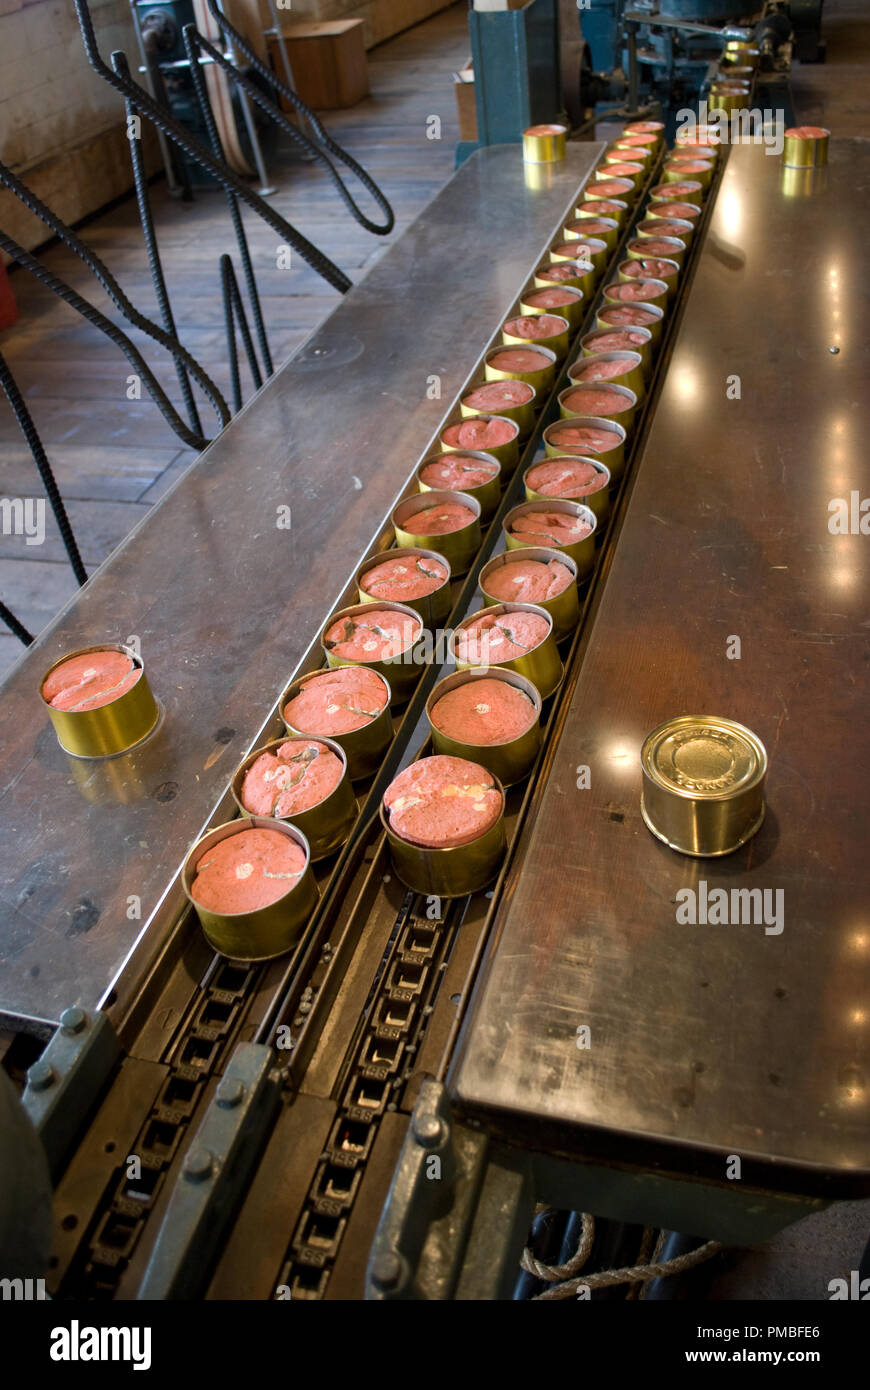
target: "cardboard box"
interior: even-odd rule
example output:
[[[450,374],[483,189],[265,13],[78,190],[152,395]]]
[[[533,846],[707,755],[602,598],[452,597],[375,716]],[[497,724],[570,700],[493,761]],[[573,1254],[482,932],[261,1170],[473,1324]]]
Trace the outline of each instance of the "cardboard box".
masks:
[[[470,62],[454,74],[460,141],[476,141],[478,137],[476,107],[476,92],[473,69]]]
[[[335,109],[351,107],[369,94],[369,85],[362,18],[306,24],[289,24],[281,28],[298,94],[305,103],[315,109]],[[284,78],[284,69],[277,38],[273,35],[269,39],[269,51],[272,68],[280,78]]]

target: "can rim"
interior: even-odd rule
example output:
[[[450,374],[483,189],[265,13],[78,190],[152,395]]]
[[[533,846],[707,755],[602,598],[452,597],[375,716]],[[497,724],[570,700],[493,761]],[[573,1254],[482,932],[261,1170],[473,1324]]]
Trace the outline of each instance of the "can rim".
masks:
[[[490,485],[494,481],[502,476],[502,466],[499,460],[492,454],[487,451],[458,448],[454,450],[441,450],[424,458],[415,470],[414,479],[417,484],[426,487],[427,491],[425,495],[430,496],[432,492],[440,490],[430,488],[424,483],[420,476],[424,467],[441,459],[453,459],[469,457],[495,465],[495,472],[481,484],[477,484],[473,490],[469,491],[468,495],[473,497],[475,492]],[[506,418],[486,415],[476,415],[472,417],[467,417],[463,423],[467,423],[468,418],[477,419],[485,419]],[[439,587],[443,587],[443,583],[449,582],[450,576],[448,566],[448,577]],[[409,547],[394,547],[398,549],[412,549]],[[516,441],[515,440],[506,441],[507,445]],[[516,422],[508,421],[508,423],[516,424]]]
[[[741,798],[764,783],[768,769],[767,752],[760,738],[745,725],[718,715],[681,715],[665,721],[649,732],[641,744],[640,757],[642,772],[653,785],[673,797],[694,803],[722,802]],[[686,789],[665,778],[654,760],[654,752],[666,736],[682,728],[700,727],[711,726],[740,736],[752,751],[757,763],[752,774],[734,786],[712,790]]]
[[[124,692],[105,705],[89,710],[59,710],[46,699],[43,693],[43,686],[53,672],[68,661],[80,656],[84,656],[99,652],[118,651],[129,657],[145,676],[145,663],[140,653],[127,644],[118,642],[107,642],[86,646],[67,653],[57,658],[43,674],[39,681],[38,691],[40,698],[47,709],[68,716],[92,715],[122,699],[129,691]]]
[[[229,920],[272,909],[289,897],[301,887],[307,871],[311,868],[310,848],[306,836],[289,822],[270,817],[257,816],[247,812],[240,817],[213,827],[200,837],[188,851],[182,867],[181,880],[182,888],[193,907]],[[251,828],[273,829],[285,834],[297,842],[305,854],[305,863],[296,882],[290,886],[274,901],[260,908],[246,909],[240,912],[218,912],[199,903],[194,897],[191,890],[192,871],[195,867],[194,858],[197,852]]]
[[[284,715],[284,708],[293,694],[300,693],[303,686],[314,679],[329,674],[334,674],[337,668],[324,666],[293,679],[280,698],[278,705],[278,714],[290,734],[291,730]],[[393,697],[389,682],[383,673],[368,667],[370,671],[381,680],[387,691],[387,702],[374,718],[360,728],[338,736],[343,738],[371,727],[385,712],[389,712]],[[335,738],[335,735],[327,736],[299,731],[297,736],[319,739]],[[350,663],[351,667],[362,663]]]
[[[555,548],[539,546],[523,548],[522,552],[505,550],[490,558],[482,568],[478,578],[478,583],[482,593],[493,600],[493,606],[507,601],[485,589],[484,584],[490,573],[507,565],[524,561],[537,560],[546,563],[554,559],[568,567],[574,583],[578,583],[578,573],[576,561],[568,554]],[[554,597],[549,602],[557,600],[570,589],[570,583]],[[546,555],[548,560],[544,561],[540,558]],[[552,499],[556,500],[571,500],[569,499]]]
[[[370,662],[360,661],[348,658],[348,664],[367,666],[373,663],[401,662],[403,655],[413,647],[425,629],[425,624],[421,615],[409,606],[398,601],[386,600],[376,600],[377,606],[392,611],[397,611],[413,618],[420,626],[412,641],[398,653],[385,657],[373,657]],[[325,644],[326,633],[332,625],[343,617],[360,616],[372,617],[372,605],[360,602],[338,610],[331,615],[321,630],[320,643],[322,649],[328,656],[328,650]],[[418,500],[421,494],[413,494],[413,499]]]
[[[574,501],[574,498],[561,498],[539,493],[529,481],[529,476],[535,469],[562,461],[574,463],[583,462],[590,464],[598,471],[605,474],[606,480],[602,486],[596,489],[590,494],[582,494],[588,496],[608,491],[612,483],[612,473],[609,467],[599,459],[591,456],[566,454],[541,458],[534,461],[525,469],[522,479],[524,486],[536,492],[536,499]],[[553,423],[567,423],[561,420]]]
[[[540,691],[527,677],[503,667],[490,665],[485,667],[470,667],[455,671],[442,678],[435,686],[426,701],[425,711],[430,727],[437,728],[432,718],[432,711],[440,699],[454,688],[483,679],[496,679],[520,689],[532,702],[535,712],[535,717],[528,727],[519,734],[493,743],[480,744],[456,739],[451,741],[473,748],[505,748],[525,737],[540,720],[543,702]],[[437,729],[445,737],[452,737]],[[492,612],[492,606],[484,611]]]
[[[244,775],[259,756],[291,741],[314,742],[325,744],[330,752],[338,756],[342,764],[342,773],[336,785],[316,802],[295,812],[294,816],[303,815],[324,805],[340,788],[344,781],[349,780],[348,775],[347,757],[343,748],[330,736],[325,736],[291,733],[287,732],[284,736],[271,740],[249,751],[235,769],[232,776],[230,787],[231,793],[242,815],[249,816],[256,814],[245,807],[241,800],[241,792]],[[289,817],[272,816],[267,818],[283,821],[293,819]]]

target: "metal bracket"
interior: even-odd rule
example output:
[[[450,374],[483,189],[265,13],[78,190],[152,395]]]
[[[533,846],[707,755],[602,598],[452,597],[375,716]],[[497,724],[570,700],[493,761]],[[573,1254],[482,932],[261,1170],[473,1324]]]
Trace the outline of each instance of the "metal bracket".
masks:
[[[108,1017],[101,1013],[90,1014],[77,1004],[61,1013],[58,1027],[38,1060],[29,1068],[22,1103],[38,1131],[47,1155],[53,1179],[61,1172],[70,1149],[121,1052],[120,1042]]]
[[[244,1042],[237,1047],[183,1162],[181,1175],[172,1193],[137,1298],[141,1300],[189,1299],[200,1295],[212,1261],[240,1195],[249,1181],[279,1102],[279,1088],[272,1074],[276,1062],[272,1048]]]

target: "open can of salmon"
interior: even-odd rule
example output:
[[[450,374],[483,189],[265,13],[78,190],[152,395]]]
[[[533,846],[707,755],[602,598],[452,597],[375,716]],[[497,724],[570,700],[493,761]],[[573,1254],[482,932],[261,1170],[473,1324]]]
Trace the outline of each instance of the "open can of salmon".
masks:
[[[639,304],[645,307],[653,305],[665,311],[670,293],[667,283],[657,278],[644,278],[630,282],[619,280],[604,287],[603,298],[606,304]]]
[[[360,567],[355,577],[360,603],[376,604],[385,598],[389,601],[402,603],[418,612],[426,628],[436,628],[447,618],[453,605],[451,590],[451,570],[448,560],[439,552],[421,547],[400,547],[396,546],[368,558]],[[427,590],[418,596],[414,593],[415,589]]]
[[[553,455],[533,463],[526,469],[524,475],[525,497],[527,501],[560,499],[578,502],[589,507],[596,516],[600,531],[610,514],[612,478],[609,468],[599,459],[571,453],[564,455]]]
[[[576,260],[590,264],[596,278],[600,277],[610,260],[611,250],[604,238],[597,235],[592,229],[599,227],[601,223],[612,219],[588,219],[590,231],[586,232],[575,231],[569,235],[566,230],[564,240],[554,244],[549,250],[550,262],[555,265]],[[584,225],[584,219],[576,219],[575,226]]]
[[[502,329],[502,341],[506,347],[536,347],[543,342],[560,359],[566,355],[573,335],[571,327],[564,315],[547,312],[543,314],[523,315],[513,317],[507,320]]]
[[[802,169],[812,169],[827,164],[830,132],[826,128],[811,126],[791,127],[785,132],[782,159],[783,166]]]
[[[576,416],[554,422],[543,431],[543,440],[548,458],[556,458],[565,455],[579,457],[592,456],[607,467],[613,479],[617,482],[621,479],[624,467],[626,438],[625,430],[615,420],[604,417]]]
[[[397,802],[388,809],[383,798],[380,805],[380,817],[389,845],[393,867],[399,879],[405,886],[422,895],[443,899],[461,897],[484,888],[497,877],[506,854],[506,837],[504,819],[504,791],[500,783],[481,764],[476,764],[480,778],[479,791],[482,796],[495,791],[500,798],[500,806],[494,820],[475,838],[451,846],[425,845],[399,835],[391,821],[397,809]],[[430,759],[421,759],[410,767],[441,762],[442,755],[435,755]],[[390,796],[391,786],[385,795]]]
[[[394,703],[399,703],[409,696],[421,673],[419,662],[415,658],[415,648],[424,630],[422,617],[408,605],[394,601],[378,600],[375,604],[361,603],[341,609],[330,618],[323,631],[321,642],[329,667],[336,669],[345,666],[363,666],[376,672],[388,681]],[[411,499],[419,506],[420,494]]]
[[[426,713],[430,727],[432,743],[435,753],[466,758],[483,766],[505,786],[511,786],[529,775],[541,745],[540,719],[542,700],[536,685],[517,672],[499,667],[468,669],[452,673],[437,683],[427,702]]]
[[[561,391],[558,396],[561,418],[566,419],[585,416],[610,419],[624,428],[627,438],[631,436],[634,425],[637,406],[637,396],[632,390],[615,382],[573,383]]]
[[[476,384],[466,390],[460,400],[460,413],[463,418],[473,418],[479,415],[491,413],[498,417],[515,421],[519,428],[519,440],[525,439],[535,426],[537,407],[537,394],[533,385],[523,381],[484,381]]]
[[[450,654],[458,670],[481,669],[498,666],[516,672],[531,681],[543,698],[548,698],[561,684],[563,672],[550,613],[539,605],[516,602],[502,602],[483,608],[465,618],[451,633],[449,643]]]
[[[522,141],[523,145],[523,161],[530,163],[548,163],[564,160],[566,153],[567,128],[561,124],[550,123],[534,125],[523,131]]]
[[[629,206],[627,202],[621,199],[613,198],[600,198],[582,202],[574,209],[574,220],[585,219],[589,220],[603,217],[612,219],[622,226],[628,216]]]
[[[295,680],[283,694],[279,707],[285,728],[291,736],[330,740],[341,748],[346,758],[348,775],[352,781],[369,776],[379,768],[393,739],[393,728],[390,710],[392,695],[389,683],[383,675],[367,668],[349,666],[316,671]],[[337,719],[350,727],[341,732],[334,731]],[[321,732],[324,721],[331,732]],[[318,728],[303,727],[314,722]]]
[[[497,605],[507,601],[532,601],[549,613],[553,621],[553,633],[558,643],[572,632],[580,619],[580,607],[577,587],[578,575],[576,562],[563,551],[557,551],[544,547],[528,546],[519,553],[513,550],[499,553],[486,563],[480,572],[479,585],[486,606]],[[524,586],[529,582],[529,567],[544,566],[548,572],[549,583],[557,590],[550,596],[526,598]],[[522,570],[516,583],[510,572],[518,567]],[[560,566],[565,571],[564,578],[560,572]]]
[[[610,351],[622,351],[635,352],[640,356],[645,378],[649,376],[652,364],[652,335],[648,328],[632,325],[621,328],[594,328],[580,339],[581,357],[596,357],[600,354]]]
[[[291,824],[257,816],[248,816],[217,826],[200,839],[188,853],[182,872],[182,885],[211,947],[222,956],[250,963],[271,960],[291,950],[301,938],[319,899],[311,866],[309,848],[304,834]],[[248,839],[251,831],[268,832],[265,838]],[[276,890],[274,899],[264,902],[271,887]],[[239,845],[230,844],[236,837],[245,837]],[[290,846],[280,844],[285,836]],[[246,901],[259,905],[245,907]]]
[[[651,344],[654,351],[659,346],[664,318],[664,310],[659,306],[648,303],[636,304],[605,302],[598,310],[596,316],[596,328],[618,328],[638,326],[647,328],[651,335]]]
[[[577,288],[585,295],[590,295],[594,289],[599,272],[589,259],[561,260],[537,268],[532,281],[536,288],[548,288],[555,284]],[[581,248],[577,248],[577,256]]]
[[[311,862],[326,858],[347,841],[357,815],[357,805],[351,785],[345,752],[338,742],[328,738],[294,734],[272,741],[249,753],[236,769],[231,782],[231,793],[242,815],[266,814],[264,810],[256,811],[251,802],[269,803],[268,818],[293,824],[307,839]],[[314,782],[306,789],[306,778],[319,777],[321,788]],[[292,809],[295,802],[301,809]]]
[[[642,354],[633,350],[608,350],[583,354],[568,366],[568,376],[571,383],[596,382],[617,383],[633,391],[640,402],[645,396],[645,372]],[[663,284],[663,288],[666,298],[667,290]]]
[[[527,316],[555,313],[566,319],[574,332],[585,317],[586,307],[582,290],[566,285],[550,285],[545,287],[527,289],[523,291],[519,305],[520,314]]]
[[[524,502],[509,511],[503,520],[507,550],[514,551],[535,547],[546,547],[567,555],[574,560],[579,578],[583,579],[594,567],[597,519],[593,511],[588,506],[560,499]]]
[[[106,643],[78,649],[61,657],[47,670],[40,683],[40,694],[61,747],[65,752],[80,758],[110,757],[129,751],[144,740],[159,721],[159,709],[149,686],[142,658],[135,649],[124,644]]]
[[[515,470],[519,457],[519,443],[520,427],[517,421],[504,416],[480,413],[474,416],[455,419],[443,428],[440,438],[441,449],[445,453],[472,453],[483,451],[499,463],[503,476],[507,477]],[[444,483],[441,488],[451,489],[451,484]],[[464,436],[471,436],[463,443]],[[472,489],[457,489],[467,491]]]
[[[628,259],[642,261],[650,257],[663,258],[674,263],[681,269],[687,249],[687,242],[675,236],[655,236],[651,233],[643,233],[639,227],[638,236],[627,243],[625,249]],[[689,236],[692,231],[689,226]]]
[[[469,494],[460,491],[441,489],[405,498],[395,507],[391,518],[398,544],[402,546],[417,546],[438,551],[447,559],[454,575],[464,574],[470,567],[481,544],[481,508],[479,502]]]
[[[538,345],[533,347],[507,348],[501,345],[496,345],[486,351],[483,359],[486,380],[519,380],[528,382],[535,388],[538,409],[542,408],[555,380],[557,365],[556,354],[549,349]]]
[[[642,789],[641,811],[645,824],[658,839],[681,853],[698,857],[719,856],[734,852],[758,831],[764,816],[764,787],[768,759],[763,744],[752,731],[734,721],[713,716],[680,716],[661,724],[645,738],[641,751]]]
[[[620,222],[612,217],[581,215],[566,223],[563,229],[563,238],[565,242],[579,239],[591,245],[596,241],[603,242],[608,253],[615,248],[620,234]],[[602,265],[601,259],[595,263]]]
[[[505,475],[498,460],[492,453],[472,450],[453,451],[448,449],[444,453],[432,455],[422,461],[415,474],[416,482],[421,495],[436,490],[460,490],[475,499],[480,504],[482,521],[489,519],[497,509],[500,502]]]

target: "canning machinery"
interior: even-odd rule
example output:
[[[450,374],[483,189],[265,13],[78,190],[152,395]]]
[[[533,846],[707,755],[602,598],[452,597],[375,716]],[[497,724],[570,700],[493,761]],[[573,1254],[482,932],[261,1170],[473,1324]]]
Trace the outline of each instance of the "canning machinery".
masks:
[[[789,169],[761,142],[724,146],[697,209],[626,449],[623,476],[581,595],[581,620],[561,647],[565,676],[543,707],[544,742],[531,776],[508,791],[504,864],[489,888],[459,897],[420,896],[402,886],[376,811],[385,785],[426,743],[425,699],[446,668],[440,647],[394,715],[394,737],[380,767],[356,787],[359,814],[344,848],[316,866],[320,902],[294,951],[262,964],[225,959],[210,950],[179,881],[188,846],[232,815],[232,773],[248,751],[280,733],[279,700],[292,679],[323,664],[320,636],[331,614],[357,599],[353,578],[362,560],[392,544],[390,518],[493,345],[603,169],[604,145],[570,142],[561,162],[529,165],[515,144],[476,152],[299,351],[282,366],[30,649],[4,684],[0,992],[4,1083],[18,1086],[26,1113],[3,1129],[5,1254],[63,1298],[510,1298],[537,1204],[607,1219],[598,1264],[637,1263],[643,1227],[693,1233],[699,1241],[752,1243],[829,1202],[869,1195],[866,991],[870,954],[866,841],[870,734],[857,713],[866,667],[866,551],[860,499],[870,494],[863,303],[869,264],[861,203],[868,156],[860,140],[833,140],[824,169]],[[683,713],[728,715],[757,732],[770,754],[766,820],[752,840],[723,859],[689,859],[653,838],[641,819],[641,743],[661,721]],[[81,760],[61,750],[38,694],[43,673],[62,654],[98,641],[141,651],[161,713],[156,730],[124,756]],[[449,627],[476,608],[479,572],[503,547],[502,518],[522,500],[522,475],[556,418],[567,372],[664,174],[659,143],[638,174],[558,371],[468,574],[454,584]],[[780,931],[755,918],[685,925],[674,903],[718,888],[784,895]],[[16,1218],[27,1211],[28,1244],[14,1245]]]

